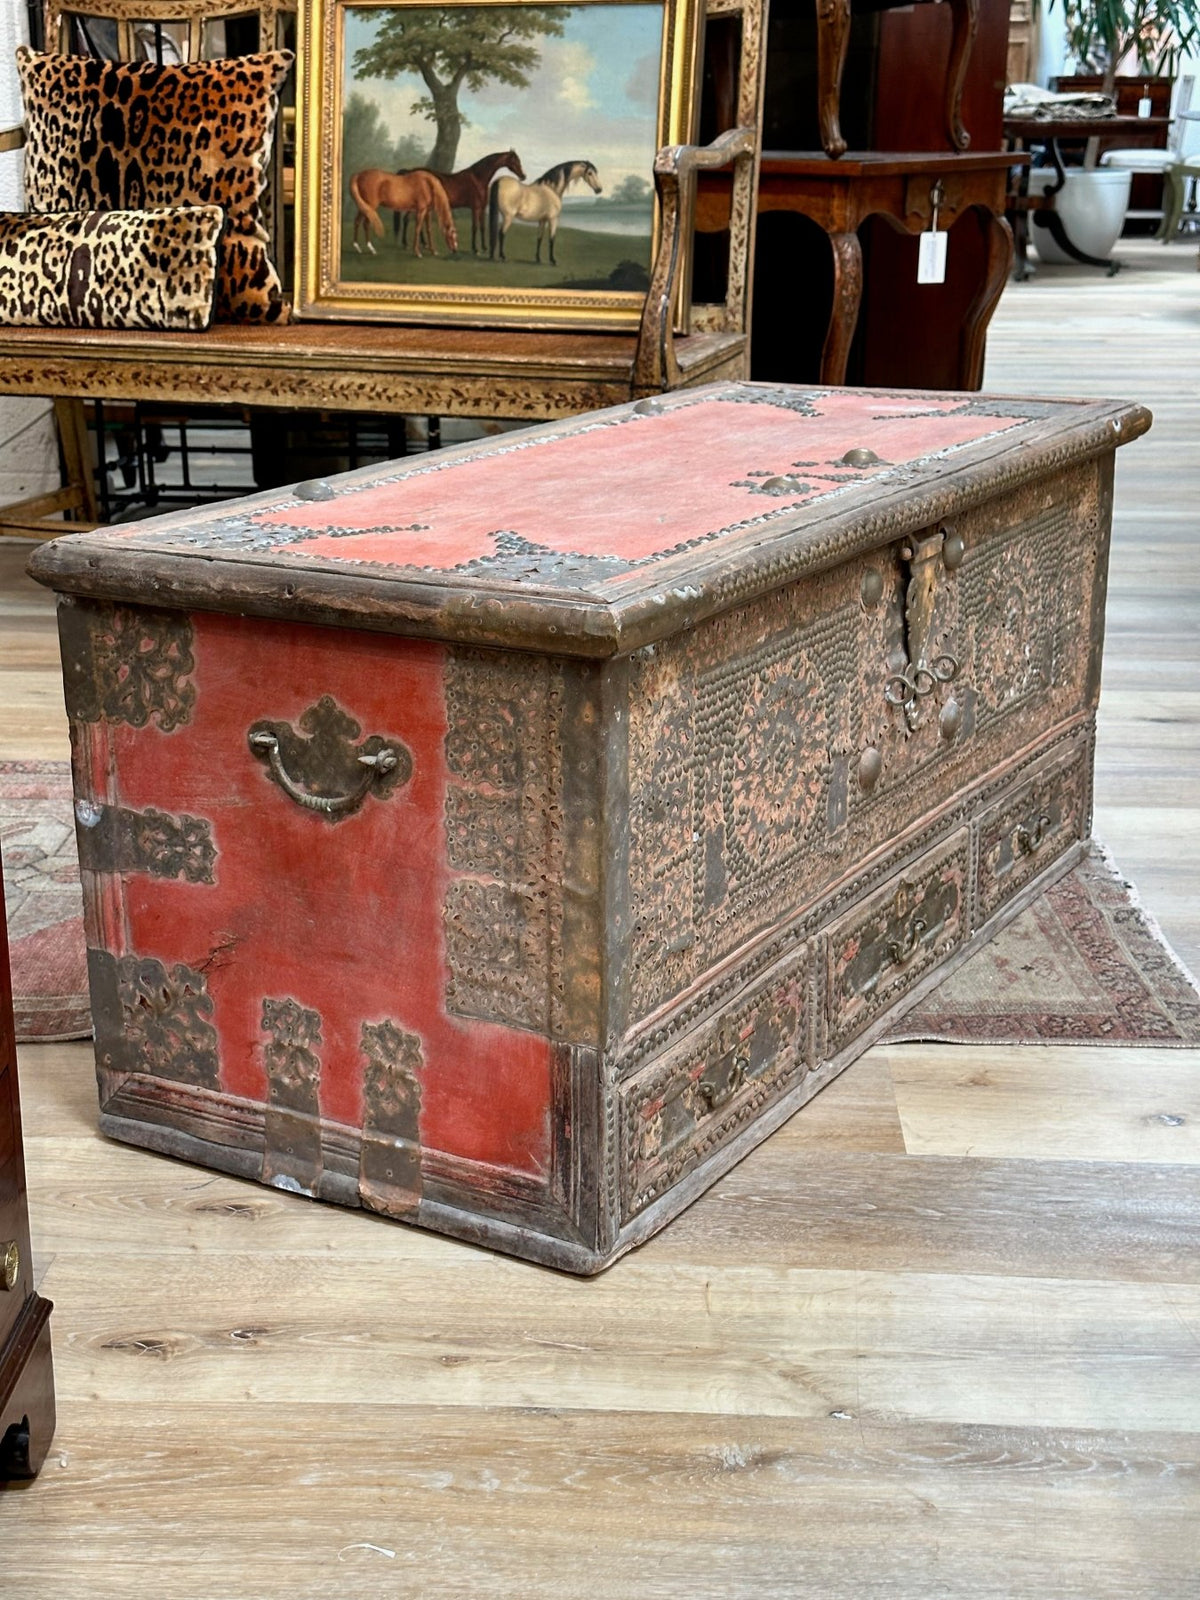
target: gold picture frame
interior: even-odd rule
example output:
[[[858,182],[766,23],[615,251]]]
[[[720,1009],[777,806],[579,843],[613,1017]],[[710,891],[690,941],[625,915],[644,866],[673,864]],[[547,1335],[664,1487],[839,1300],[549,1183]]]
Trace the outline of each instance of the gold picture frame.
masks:
[[[701,0],[576,0],[571,4],[493,4],[488,0],[302,0],[299,17],[295,314],[304,318],[631,331],[638,327],[662,229],[652,167],[659,148],[692,141],[697,111],[697,63],[703,13]],[[480,183],[486,195],[486,215],[480,216]]]

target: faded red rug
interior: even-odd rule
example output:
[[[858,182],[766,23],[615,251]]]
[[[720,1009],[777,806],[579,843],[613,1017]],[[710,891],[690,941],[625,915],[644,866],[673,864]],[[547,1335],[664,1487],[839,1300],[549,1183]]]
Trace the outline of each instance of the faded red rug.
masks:
[[[0,762],[0,839],[18,1041],[74,1039],[91,1036],[85,949],[69,764],[62,762]]]
[[[916,1042],[1200,1047],[1200,987],[1173,951],[1131,884],[1123,878],[1104,846],[1094,840],[1089,855],[940,984],[884,1037],[888,1043]]]
[[[1090,855],[905,1016],[885,1040],[1001,1044],[1057,1043],[1200,1047],[1200,992],[1102,846],[1094,844]],[[90,1035],[84,941],[68,764],[56,762],[0,763],[0,837],[8,911],[18,1038],[24,1041],[79,1038]]]

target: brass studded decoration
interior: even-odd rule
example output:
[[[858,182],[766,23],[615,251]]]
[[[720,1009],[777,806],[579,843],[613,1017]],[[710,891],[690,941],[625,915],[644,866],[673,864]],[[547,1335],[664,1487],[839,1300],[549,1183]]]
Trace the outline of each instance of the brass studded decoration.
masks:
[[[828,885],[959,789],[1001,763],[1023,740],[1017,725],[1034,716],[1045,727],[1077,710],[1085,693],[1086,654],[1063,646],[1088,608],[1096,561],[1095,485],[1087,475],[1070,475],[1065,493],[1048,509],[1038,490],[1012,495],[1000,520],[994,511],[967,513],[922,540],[905,540],[634,656],[630,683],[631,1022],[684,989],[790,908],[810,904]],[[904,674],[921,692],[887,690]],[[1055,583],[1037,580],[1047,561]]]
[[[562,709],[562,667],[544,658],[513,653],[453,651],[446,666],[447,731],[445,816],[448,860],[452,875],[443,912],[448,970],[447,1009],[457,1015],[483,1018],[552,1033],[551,984],[547,982],[547,965],[553,961],[552,932],[561,922],[561,821],[559,739]]]

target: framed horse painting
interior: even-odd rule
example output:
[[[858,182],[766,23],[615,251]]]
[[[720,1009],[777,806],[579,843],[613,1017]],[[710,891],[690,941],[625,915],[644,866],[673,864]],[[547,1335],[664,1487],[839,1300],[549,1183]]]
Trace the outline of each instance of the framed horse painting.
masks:
[[[660,232],[652,163],[659,148],[691,140],[695,115],[700,0],[575,0],[570,4],[344,0],[307,0],[301,5],[297,217],[297,314],[307,317],[610,329],[634,329],[641,315]]]

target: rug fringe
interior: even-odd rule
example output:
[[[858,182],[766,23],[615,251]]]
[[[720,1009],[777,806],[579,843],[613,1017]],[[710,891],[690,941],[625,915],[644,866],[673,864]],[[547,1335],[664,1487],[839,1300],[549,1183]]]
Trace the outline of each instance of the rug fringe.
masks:
[[[1121,882],[1133,905],[1143,920],[1148,930],[1166,954],[1182,979],[1200,999],[1200,982],[1170,943],[1153,913],[1146,905],[1136,885],[1129,879],[1116,861],[1111,851],[1103,841],[1094,836],[1091,840],[1092,850]]]

